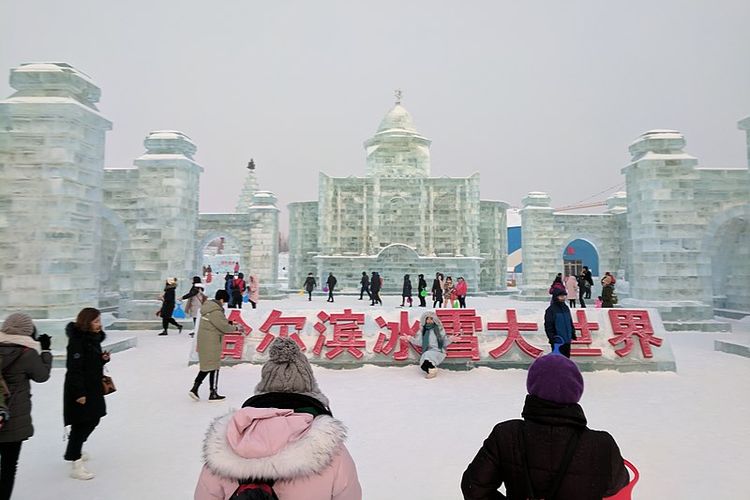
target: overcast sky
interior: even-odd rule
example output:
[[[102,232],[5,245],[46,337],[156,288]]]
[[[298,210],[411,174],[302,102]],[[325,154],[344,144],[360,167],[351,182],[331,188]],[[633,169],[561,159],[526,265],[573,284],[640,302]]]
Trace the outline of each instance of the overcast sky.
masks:
[[[6,75],[0,83],[0,96],[11,95],[6,72],[24,61],[66,61],[86,73],[102,88],[101,112],[115,124],[107,139],[106,166],[127,166],[143,152],[142,140],[151,129],[179,129],[198,144],[196,160],[206,168],[201,183],[201,211],[233,211],[250,156],[256,160],[261,187],[278,194],[283,228],[288,227],[286,203],[317,199],[318,171],[337,176],[365,174],[364,143],[393,104],[393,90],[398,87],[420,133],[432,139],[432,175],[460,176],[480,172],[482,199],[504,200],[517,207],[527,191],[549,191],[556,207],[572,204],[625,181],[619,170],[628,162],[627,145],[646,129],[673,128],[685,133],[689,151],[705,166],[747,167],[745,139],[735,122],[750,114],[750,0],[510,1],[359,1],[147,0],[0,0],[0,67]]]

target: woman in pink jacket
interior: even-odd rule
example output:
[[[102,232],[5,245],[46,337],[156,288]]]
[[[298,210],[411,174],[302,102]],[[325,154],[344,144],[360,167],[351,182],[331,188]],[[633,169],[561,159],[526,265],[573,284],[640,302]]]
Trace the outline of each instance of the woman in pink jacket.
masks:
[[[271,486],[280,500],[361,500],[362,494],[354,461],[345,446],[346,430],[345,425],[331,415],[327,399],[320,391],[309,362],[294,341],[287,337],[279,337],[271,345],[269,359],[263,367],[260,382],[256,388],[256,394],[243,404],[243,408],[216,419],[208,430],[204,443],[204,464],[194,495],[194,500],[228,500],[243,483]]]

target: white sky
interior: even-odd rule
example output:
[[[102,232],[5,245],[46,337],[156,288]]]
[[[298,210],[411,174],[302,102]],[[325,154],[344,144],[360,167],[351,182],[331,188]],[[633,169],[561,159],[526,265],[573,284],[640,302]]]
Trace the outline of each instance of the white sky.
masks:
[[[735,122],[750,114],[750,2],[744,0],[690,1],[681,0],[610,2],[595,1],[378,1],[331,0],[262,2],[245,0],[202,1],[0,0],[0,69],[5,72],[25,61],[66,61],[88,74],[102,89],[101,112],[115,124],[107,139],[106,166],[127,166],[143,151],[142,140],[151,129],[176,129],[187,133],[198,145],[197,160],[206,168],[201,183],[202,211],[233,211],[249,157],[255,158],[261,187],[276,192],[282,212],[282,229],[287,227],[286,203],[317,198],[318,171],[340,176],[365,174],[363,141],[371,136],[393,102],[393,89],[399,88],[420,132],[432,139],[432,175],[466,176],[478,170],[482,177],[482,199],[502,199],[516,206],[529,190],[549,191],[556,207],[574,203],[624,181],[619,169],[628,162],[627,145],[646,129],[671,127],[685,133],[689,150],[705,166],[746,166],[746,145]],[[12,93],[5,77],[0,82],[0,97]]]

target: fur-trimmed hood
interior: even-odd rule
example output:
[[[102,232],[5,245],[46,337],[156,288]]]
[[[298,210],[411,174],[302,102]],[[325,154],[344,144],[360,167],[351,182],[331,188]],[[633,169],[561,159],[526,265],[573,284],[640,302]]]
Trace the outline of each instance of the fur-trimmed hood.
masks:
[[[319,474],[330,465],[346,437],[346,428],[342,422],[327,415],[321,415],[313,418],[310,414],[295,413],[291,410],[246,407],[229,413],[214,420],[207,432],[203,449],[206,467],[215,474],[232,480],[255,479],[280,480],[292,480]]]
[[[446,332],[444,326],[435,311],[426,311],[421,315],[420,322],[420,334],[425,323],[426,318],[430,315],[437,326],[440,332],[444,335],[446,335]]]

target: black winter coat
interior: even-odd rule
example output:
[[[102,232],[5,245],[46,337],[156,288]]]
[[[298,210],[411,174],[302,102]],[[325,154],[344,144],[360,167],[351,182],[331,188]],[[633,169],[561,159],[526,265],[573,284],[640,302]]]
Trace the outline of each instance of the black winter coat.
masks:
[[[32,406],[31,399],[30,379],[36,382],[44,382],[49,379],[52,362],[52,356],[50,352],[38,353],[35,349],[12,343],[1,343],[0,348],[0,353],[3,377],[10,392],[10,396],[6,401],[10,417],[0,430],[0,442],[16,442],[26,440],[34,434],[31,413]]]
[[[101,342],[107,337],[104,332],[93,333],[79,330],[74,323],[69,323],[66,328],[66,334],[69,339],[67,349],[66,373],[64,385],[64,424],[68,425],[93,421],[106,415],[106,406],[102,387],[103,367],[106,362],[102,358]],[[82,405],[75,401],[81,397],[86,397],[86,403]]]
[[[527,499],[528,495],[521,453],[520,434],[524,428],[526,433],[527,457],[531,480],[536,498],[548,498],[548,488],[561,464],[569,439],[575,431],[582,432],[566,474],[562,480],[556,496],[557,500],[600,500],[617,492],[630,481],[618,446],[608,432],[591,430],[586,427],[586,418],[580,405],[562,405],[528,395],[522,415],[525,420],[510,420],[497,424],[463,475],[461,487],[465,500]],[[506,487],[507,497],[496,490],[504,483]]]
[[[424,278],[419,278],[418,283],[418,291],[421,292],[421,291],[426,289],[427,284]]]
[[[164,290],[163,301],[161,311],[161,318],[168,318],[172,317],[176,302],[175,292],[176,290],[176,286],[167,286]]]
[[[405,297],[411,297],[412,295],[412,285],[411,281],[408,279],[404,281],[402,292],[402,296]]]

